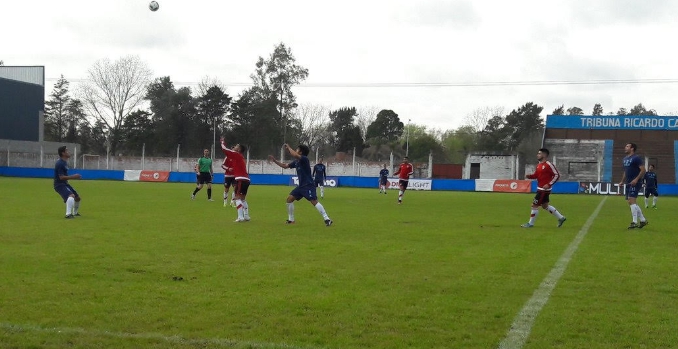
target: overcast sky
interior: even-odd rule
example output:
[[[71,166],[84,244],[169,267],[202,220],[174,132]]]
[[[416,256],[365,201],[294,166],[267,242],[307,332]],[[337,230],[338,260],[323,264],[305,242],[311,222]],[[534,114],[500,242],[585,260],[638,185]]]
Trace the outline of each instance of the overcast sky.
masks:
[[[320,104],[333,108],[348,106],[394,110],[403,121],[445,130],[463,126],[465,117],[481,107],[503,108],[507,113],[530,101],[544,107],[543,117],[560,105],[580,107],[589,115],[595,103],[601,103],[606,114],[641,103],[663,115],[676,115],[678,108],[678,69],[675,39],[678,35],[678,0],[475,0],[471,1],[453,0],[345,0],[332,2],[317,0],[264,0],[240,1],[218,0],[159,0],[160,10],[151,13],[146,0],[42,0],[32,1],[4,0],[0,6],[0,59],[7,65],[45,65],[48,94],[61,74],[74,84],[85,77],[87,71],[98,59],[137,55],[150,66],[156,77],[169,76],[177,86],[196,86],[204,77],[217,78],[227,87],[227,92],[235,97],[251,79],[258,56],[268,57],[280,41],[290,47],[299,65],[309,68],[309,79],[294,90],[300,103]],[[610,84],[610,79],[626,82]]]

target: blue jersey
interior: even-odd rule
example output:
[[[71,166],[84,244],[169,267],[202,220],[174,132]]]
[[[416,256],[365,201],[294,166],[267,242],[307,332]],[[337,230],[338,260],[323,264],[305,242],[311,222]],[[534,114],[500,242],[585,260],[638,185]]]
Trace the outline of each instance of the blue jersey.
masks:
[[[54,187],[61,185],[69,184],[67,180],[62,180],[61,181],[60,176],[67,176],[68,174],[68,164],[65,160],[61,159],[60,159],[56,161],[54,172]]]
[[[312,176],[313,176],[315,180],[325,180],[326,178],[326,167],[324,164],[318,163],[313,168]]]
[[[295,160],[288,164],[290,168],[295,168],[297,173],[298,181],[298,186],[300,187],[309,186],[314,187],[314,183],[311,172],[310,162],[308,157],[302,155],[300,158]]]
[[[387,169],[382,169],[379,174],[380,178],[385,179],[387,178],[389,174],[389,170]]]
[[[627,184],[634,180],[638,176],[640,172],[640,168],[643,164],[642,160],[639,156],[634,154],[634,155],[627,156],[623,158],[623,165],[625,173],[626,179]]]
[[[644,176],[644,182],[647,189],[656,189],[657,187],[657,179],[656,172],[646,172]]]

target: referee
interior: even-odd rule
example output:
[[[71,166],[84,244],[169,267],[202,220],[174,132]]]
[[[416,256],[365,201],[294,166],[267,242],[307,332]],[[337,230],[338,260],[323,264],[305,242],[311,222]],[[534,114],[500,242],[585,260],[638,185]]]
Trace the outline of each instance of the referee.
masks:
[[[211,197],[212,191],[211,187],[213,175],[212,160],[209,156],[209,149],[204,149],[202,157],[198,161],[197,167],[199,172],[198,177],[197,185],[194,191],[191,196],[191,199],[195,199],[196,193],[201,190],[204,184],[207,184],[207,193],[209,202],[214,200]]]

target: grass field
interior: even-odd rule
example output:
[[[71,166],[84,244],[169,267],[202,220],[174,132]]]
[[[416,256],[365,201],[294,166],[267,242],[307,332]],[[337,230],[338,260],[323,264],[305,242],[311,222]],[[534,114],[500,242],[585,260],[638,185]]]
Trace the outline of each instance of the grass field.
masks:
[[[534,229],[519,228],[528,218],[532,194],[407,191],[403,205],[396,205],[396,191],[380,196],[377,189],[329,188],[322,202],[335,224],[326,228],[319,213],[305,201],[296,203],[296,225],[287,225],[284,200],[291,187],[252,185],[248,196],[252,222],[234,223],[235,209],[221,206],[221,186],[215,186],[215,202],[207,202],[204,188],[193,202],[189,198],[193,185],[102,181],[71,181],[83,198],[80,218],[64,220],[65,207],[47,179],[0,178],[0,348],[498,348],[523,308],[576,239],[583,236],[532,325],[524,348],[678,348],[678,222],[674,215],[678,208],[678,197],[660,197],[657,210],[643,209],[650,223],[645,229],[626,231],[631,216],[623,197],[607,197],[589,229],[586,223],[604,198],[600,196],[553,194],[553,204],[569,219],[561,229],[556,228],[556,219],[542,211]]]

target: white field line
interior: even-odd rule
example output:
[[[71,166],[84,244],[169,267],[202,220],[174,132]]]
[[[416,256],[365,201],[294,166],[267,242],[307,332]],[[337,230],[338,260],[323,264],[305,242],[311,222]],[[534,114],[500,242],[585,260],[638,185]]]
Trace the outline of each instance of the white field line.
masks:
[[[40,332],[44,333],[69,335],[76,334],[94,337],[106,337],[124,339],[133,339],[156,340],[170,343],[190,346],[195,347],[207,344],[230,348],[237,347],[263,349],[319,349],[322,347],[298,346],[282,343],[273,343],[246,341],[218,338],[205,338],[191,339],[178,336],[168,336],[156,333],[132,333],[116,332],[97,330],[91,330],[80,328],[54,327],[53,328],[30,325],[20,325],[4,323],[0,323],[0,329],[10,332],[25,332],[29,333]]]
[[[498,346],[499,349],[519,349],[523,347],[529,336],[535,320],[541,310],[548,300],[557,283],[563,274],[571,258],[586,235],[589,229],[598,215],[608,196],[605,196],[583,226],[579,232],[555,264],[551,270],[515,318],[506,336]]]

